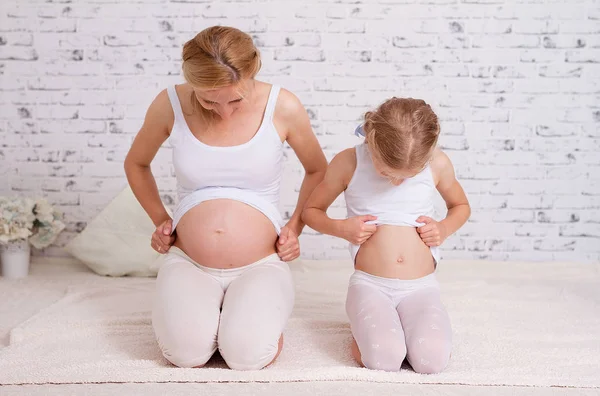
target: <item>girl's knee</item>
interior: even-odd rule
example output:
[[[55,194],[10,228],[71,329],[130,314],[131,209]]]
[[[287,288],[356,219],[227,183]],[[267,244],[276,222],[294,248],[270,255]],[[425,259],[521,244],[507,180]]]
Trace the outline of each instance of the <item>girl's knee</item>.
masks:
[[[357,349],[360,356],[360,361],[365,368],[394,372],[399,371],[406,356],[406,347],[403,343],[395,342],[390,342],[383,344],[368,341],[370,342],[363,342]]]
[[[434,356],[430,358],[433,360],[427,360],[426,358],[420,357],[416,359],[412,359],[410,362],[412,367],[415,372],[422,374],[437,374],[443,372],[447,366],[449,360],[449,356]]]
[[[446,340],[440,339],[426,340],[421,338],[421,343],[415,345],[408,351],[408,359],[411,366],[415,372],[423,374],[434,374],[441,373],[447,366],[449,361],[451,349],[450,343]]]

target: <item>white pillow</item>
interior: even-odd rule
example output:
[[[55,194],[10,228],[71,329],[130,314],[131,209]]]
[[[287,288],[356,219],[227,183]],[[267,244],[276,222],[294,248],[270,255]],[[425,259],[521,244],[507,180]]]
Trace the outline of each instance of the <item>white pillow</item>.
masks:
[[[65,249],[95,272],[101,275],[116,276],[156,276],[163,256],[150,247],[151,236],[155,229],[154,225],[135,197],[129,186],[117,196],[88,224],[86,228],[66,245]]]

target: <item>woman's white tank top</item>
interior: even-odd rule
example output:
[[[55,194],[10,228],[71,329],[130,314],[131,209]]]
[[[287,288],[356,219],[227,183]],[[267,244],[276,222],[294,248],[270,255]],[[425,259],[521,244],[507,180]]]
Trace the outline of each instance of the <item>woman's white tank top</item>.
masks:
[[[421,216],[433,217],[435,211],[434,202],[435,184],[430,166],[411,178],[406,179],[398,186],[392,185],[388,179],[378,174],[372,162],[367,143],[363,143],[355,146],[356,156],[356,167],[353,176],[344,193],[348,217],[352,217],[364,215],[371,215],[376,216],[377,220],[369,223],[414,227],[419,227],[425,224],[416,222],[417,218]],[[354,261],[360,246],[351,244],[350,249]],[[439,252],[437,247],[432,247],[431,252],[437,264],[439,261]]]
[[[178,187],[179,203],[174,213],[173,230],[187,211],[205,201],[217,199],[229,199],[242,202],[262,212],[273,224],[278,234],[283,224],[283,220],[279,210],[280,189],[283,167],[283,145],[273,122],[274,111],[280,88],[272,85],[261,125],[252,139],[241,145],[221,147],[207,145],[196,138],[190,130],[185,120],[180,102],[174,86],[169,86],[167,91],[174,112],[175,118],[169,141],[173,149],[173,161]]]

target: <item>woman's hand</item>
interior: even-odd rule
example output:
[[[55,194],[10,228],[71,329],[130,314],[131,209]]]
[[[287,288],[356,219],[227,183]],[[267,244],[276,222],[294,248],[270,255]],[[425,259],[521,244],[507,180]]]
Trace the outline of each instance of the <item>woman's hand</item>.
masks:
[[[293,260],[299,257],[300,253],[300,247],[297,233],[293,230],[291,226],[287,225],[281,229],[276,245],[277,252],[282,261],[288,262]]]
[[[425,223],[425,225],[417,228],[418,233],[425,244],[430,247],[436,246],[440,246],[448,236],[446,228],[441,222],[438,222],[431,218],[426,216],[421,216],[415,220],[420,223]]]
[[[376,232],[377,228],[376,224],[365,224],[368,222],[377,220],[377,216],[367,215],[348,218],[342,221],[341,226],[340,235],[351,243],[357,245],[361,245],[367,240]]]
[[[157,227],[152,236],[151,243],[152,248],[158,252],[162,254],[167,253],[169,249],[173,244],[175,240],[175,234],[171,235],[172,225],[172,219],[167,219]]]

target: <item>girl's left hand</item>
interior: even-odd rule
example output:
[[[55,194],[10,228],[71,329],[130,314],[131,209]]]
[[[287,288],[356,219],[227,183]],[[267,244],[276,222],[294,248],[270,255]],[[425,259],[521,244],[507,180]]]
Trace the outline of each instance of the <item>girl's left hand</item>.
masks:
[[[299,243],[298,236],[295,231],[292,230],[292,228],[286,225],[281,229],[279,237],[276,246],[277,252],[282,261],[288,262],[293,260],[299,257],[300,253],[300,248]]]
[[[448,236],[445,226],[440,222],[438,222],[431,218],[426,216],[421,216],[415,220],[420,223],[425,223],[425,225],[417,228],[418,233],[425,244],[430,247],[436,246],[440,246]]]

